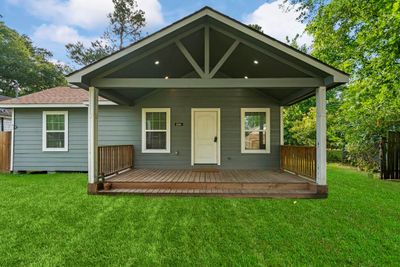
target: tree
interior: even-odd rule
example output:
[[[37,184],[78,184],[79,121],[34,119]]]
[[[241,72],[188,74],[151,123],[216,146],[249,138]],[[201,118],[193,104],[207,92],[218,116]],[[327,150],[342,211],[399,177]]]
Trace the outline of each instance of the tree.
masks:
[[[145,15],[144,11],[139,9],[136,0],[113,0],[114,8],[114,12],[107,14],[110,23],[103,35],[98,40],[91,42],[90,47],[85,47],[82,42],[70,43],[66,45],[68,56],[70,58],[78,65],[84,66],[94,62],[124,47],[128,43],[134,42],[141,38],[141,31],[145,24]]]
[[[42,48],[35,47],[29,37],[20,34],[14,30],[6,26],[4,22],[0,20],[0,49],[1,53],[0,58],[0,94],[15,97],[15,90],[13,84],[18,83],[21,90],[21,94],[31,93],[52,87],[67,84],[63,72],[66,68],[60,64],[54,64],[50,61],[52,57],[52,53]]]
[[[362,1],[340,0],[287,0],[303,12],[299,18],[307,23],[306,31],[312,35],[314,39],[312,55],[327,63],[352,74],[350,84],[342,90],[340,97],[342,101],[337,113],[338,128],[342,132],[350,160],[358,166],[369,169],[377,169],[378,157],[378,144],[381,137],[389,130],[399,130],[400,126],[400,22],[400,0],[380,0]]]
[[[141,34],[141,30],[145,25],[145,19],[143,10],[137,10],[138,6],[135,0],[113,0],[114,8],[114,12],[107,15],[110,20],[110,27],[109,31],[111,37],[113,35],[117,37],[118,43],[118,48],[121,49],[124,47],[124,42],[132,42],[136,41],[140,38]]]
[[[262,33],[263,33],[262,26],[261,26],[257,24],[249,24],[248,26]]]

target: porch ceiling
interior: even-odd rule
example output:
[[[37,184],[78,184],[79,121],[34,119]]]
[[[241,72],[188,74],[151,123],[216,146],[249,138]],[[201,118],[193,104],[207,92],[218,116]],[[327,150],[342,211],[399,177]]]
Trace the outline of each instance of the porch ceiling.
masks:
[[[138,100],[156,89],[246,88],[256,89],[278,101],[283,105],[289,105],[313,95],[316,87],[325,86],[329,89],[344,83],[349,79],[347,75],[273,39],[257,32],[252,31],[244,25],[208,8],[206,8],[127,48],[109,57],[72,74],[67,78],[71,83],[84,87],[94,86],[100,89],[100,94],[105,97],[120,104],[132,104]]]

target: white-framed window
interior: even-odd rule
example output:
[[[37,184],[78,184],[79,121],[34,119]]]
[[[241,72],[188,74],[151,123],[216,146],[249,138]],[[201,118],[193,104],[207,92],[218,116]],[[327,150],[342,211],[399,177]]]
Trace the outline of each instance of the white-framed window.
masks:
[[[241,153],[270,153],[270,108],[241,108]]]
[[[170,108],[143,108],[142,111],[142,153],[170,153]]]
[[[43,130],[42,145],[43,151],[68,151],[68,111],[43,111]]]

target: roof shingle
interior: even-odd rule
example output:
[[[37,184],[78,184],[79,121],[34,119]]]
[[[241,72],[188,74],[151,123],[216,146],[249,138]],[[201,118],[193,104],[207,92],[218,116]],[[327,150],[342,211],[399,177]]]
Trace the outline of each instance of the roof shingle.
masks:
[[[86,101],[88,101],[88,92],[85,90],[80,88],[62,87],[55,87],[23,96],[16,98],[6,100],[1,102],[1,104],[22,104],[20,105],[27,104],[81,104]],[[99,97],[99,100],[106,100],[105,98]]]

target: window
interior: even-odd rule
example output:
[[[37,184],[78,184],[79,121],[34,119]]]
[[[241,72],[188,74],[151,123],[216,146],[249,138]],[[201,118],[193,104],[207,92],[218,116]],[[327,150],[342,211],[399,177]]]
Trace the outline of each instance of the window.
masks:
[[[170,153],[170,108],[147,108],[142,110],[142,153]]]
[[[43,151],[68,151],[68,111],[44,111],[43,114]]]
[[[270,153],[270,112],[269,108],[241,108],[241,153]]]

